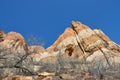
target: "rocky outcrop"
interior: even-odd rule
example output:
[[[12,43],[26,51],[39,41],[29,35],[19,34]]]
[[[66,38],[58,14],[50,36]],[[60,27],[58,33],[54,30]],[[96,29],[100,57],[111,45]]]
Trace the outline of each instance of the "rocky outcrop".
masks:
[[[22,35],[18,33],[14,32],[10,32],[6,34],[5,32],[1,31],[0,32],[0,41],[1,41],[0,45],[4,47],[5,48],[12,48],[12,50],[15,49],[13,50],[20,49],[25,49],[23,50],[27,52],[28,51],[28,47]]]
[[[10,32],[6,34],[5,32],[1,31],[0,30],[1,35],[0,33],[0,41],[1,39],[0,46],[0,74],[1,74],[0,76],[3,77],[4,77],[16,74],[19,69],[18,67],[20,67],[19,64],[20,66],[22,61],[26,56],[27,54],[28,56],[28,47],[24,39],[21,34],[14,32]]]
[[[79,63],[80,64],[87,64],[87,66],[90,66],[90,64],[95,63],[102,62],[103,65],[101,66],[105,67],[107,64],[107,68],[110,67],[110,68],[113,67],[112,63],[119,64],[120,62],[119,63],[120,55],[120,46],[115,43],[111,40],[99,29],[95,29],[93,30],[91,29],[87,26],[79,22],[77,22],[73,21],[70,28],[66,28],[66,29],[63,34],[61,34],[55,42],[51,46],[46,49],[45,49],[41,46],[28,46],[26,43],[26,42],[21,34],[14,32],[5,33],[5,32],[1,30],[0,33],[0,77],[5,78],[5,77],[8,78],[9,76],[18,75],[21,77],[16,76],[12,77],[15,79],[16,77],[16,79],[20,78],[22,80],[22,75],[27,75],[30,80],[33,78],[28,76],[34,75],[42,77],[38,74],[41,72],[45,72],[44,69],[44,67],[46,71],[54,72],[55,75],[49,76],[51,80],[56,77],[58,78],[67,79],[65,75],[66,75],[73,79],[74,80],[77,78],[77,74],[76,76],[72,76],[68,73],[63,70],[61,74],[61,68],[66,69],[76,68],[74,71],[76,75],[77,73],[75,71],[79,65],[78,64],[79,61],[81,62],[82,60],[82,63]],[[96,78],[90,75],[87,77],[94,80],[96,80]],[[46,69],[49,68],[45,66],[49,64],[50,65],[53,67],[48,67],[51,69]],[[89,70],[89,68],[85,66],[83,67],[88,70]],[[81,79],[86,80],[86,77],[82,77]],[[89,74],[90,73],[86,72],[85,75]],[[69,63],[69,65],[67,64],[65,63]],[[95,67],[94,67],[95,69],[97,68]],[[77,70],[78,72],[80,71],[78,70]],[[55,71],[56,70],[57,70],[59,71]],[[62,74],[65,73],[67,74]],[[72,63],[71,61],[72,59]]]
[[[52,52],[56,51],[60,51],[65,57],[65,53],[66,54],[71,57],[78,58],[82,56],[82,55],[86,55],[86,58],[93,54],[94,52],[98,50],[98,52],[100,48],[105,48],[109,50],[112,50],[113,52],[113,47],[115,47],[114,52],[118,52],[119,54],[119,48],[120,50],[119,46],[118,46],[105,35],[102,31],[98,29],[92,30],[87,26],[79,22],[74,22],[73,20],[72,24],[72,28],[67,28],[63,34],[58,37],[58,38],[53,45],[48,48],[47,47],[47,51],[52,51]],[[118,50],[115,50],[116,49]]]

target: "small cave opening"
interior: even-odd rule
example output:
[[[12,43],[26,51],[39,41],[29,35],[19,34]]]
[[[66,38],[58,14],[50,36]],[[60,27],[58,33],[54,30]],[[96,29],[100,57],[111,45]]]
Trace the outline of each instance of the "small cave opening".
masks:
[[[0,42],[3,42],[4,40],[5,39],[0,37]]]
[[[67,45],[69,46],[65,46],[67,47],[65,51],[66,52],[68,52],[68,56],[72,56],[72,54],[74,50],[72,46],[73,45]]]

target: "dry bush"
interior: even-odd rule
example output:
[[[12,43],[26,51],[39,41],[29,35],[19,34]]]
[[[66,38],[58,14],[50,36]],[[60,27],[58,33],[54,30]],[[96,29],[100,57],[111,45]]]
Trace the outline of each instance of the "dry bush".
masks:
[[[77,60],[69,58],[64,58],[62,57],[64,56],[60,55],[62,53],[59,53],[58,57],[57,55],[57,60],[54,64],[53,62],[45,63],[40,64],[40,66],[41,66],[43,67],[39,69],[41,70],[40,72],[48,71],[49,72],[54,72],[57,74],[55,75],[66,74],[70,74],[70,75],[75,77],[75,78],[76,80],[77,80],[78,77],[80,78],[81,77],[81,73],[79,72],[83,71],[90,73],[90,75],[95,77],[96,79],[97,80],[104,80],[102,79],[109,80],[115,80],[120,79],[120,64],[114,62],[110,63],[110,67],[107,63],[105,64],[104,62],[106,61],[104,60],[99,59],[92,62],[89,62]],[[78,75],[76,74],[79,74],[79,76],[76,77],[74,76]],[[107,56],[108,60],[109,61],[110,61],[108,57]]]
[[[43,46],[44,45],[44,41],[42,40],[38,37],[31,35],[26,39],[27,44],[30,46],[34,45],[39,46],[39,45]]]

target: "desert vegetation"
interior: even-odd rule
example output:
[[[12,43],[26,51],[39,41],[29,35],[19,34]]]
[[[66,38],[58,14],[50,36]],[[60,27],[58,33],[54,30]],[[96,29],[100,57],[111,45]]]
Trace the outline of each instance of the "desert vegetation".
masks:
[[[62,54],[61,56],[62,53],[59,53],[57,56],[57,60],[53,62],[53,61],[39,62],[34,62],[30,56],[26,54],[22,55],[19,55],[22,53],[14,53],[14,55],[11,51],[11,49],[0,49],[0,68],[1,78],[4,77],[9,77],[9,79],[13,77],[13,79],[15,75],[20,75],[32,76],[32,79],[35,80],[41,80],[45,78],[47,79],[45,80],[119,80],[120,78],[120,64],[113,62],[112,63],[109,59],[109,57],[106,57],[110,63],[108,66],[108,63],[104,63],[106,59],[101,60],[101,59],[94,60],[93,62],[88,62],[84,60],[73,59],[69,57],[70,58],[64,58]],[[34,67],[37,67],[37,73],[34,69]],[[47,74],[42,74],[42,73],[46,73]]]
[[[77,60],[68,58],[64,58],[60,55],[57,56],[57,61],[53,62],[55,63],[49,61],[46,63],[42,63],[40,64],[41,68],[39,72],[49,72],[47,71],[54,73],[55,73],[56,77],[58,74],[59,78],[58,79],[54,78],[56,79],[54,80],[64,80],[62,79],[67,80],[65,79],[70,80],[119,80],[120,78],[120,68],[119,70],[120,64],[114,62],[110,63],[110,65],[104,63],[104,60],[99,59],[92,62],[89,62]],[[110,59],[108,58],[107,58],[108,60]]]
[[[14,36],[9,36],[4,38],[0,43],[0,80],[120,80],[120,61],[119,63],[120,55],[120,47],[113,42],[103,34],[101,30],[96,30],[97,34],[92,30],[86,26],[78,22],[74,22],[75,24],[71,25],[75,27],[76,31],[76,32],[71,29],[72,28],[67,28],[65,32],[57,39],[53,45],[46,49],[43,46],[42,48],[43,42],[41,43],[40,39],[33,36],[29,37],[29,38],[26,42],[23,37],[23,40],[20,40],[19,37],[15,37],[13,40]],[[18,44],[22,41],[24,41],[24,44]],[[18,34],[16,33],[15,33],[13,34]]]

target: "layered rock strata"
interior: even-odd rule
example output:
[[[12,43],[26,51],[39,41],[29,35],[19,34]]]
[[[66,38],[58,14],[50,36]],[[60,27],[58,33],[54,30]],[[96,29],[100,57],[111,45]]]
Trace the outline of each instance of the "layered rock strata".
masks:
[[[80,61],[93,62],[97,61],[101,61],[105,64],[103,65],[107,65],[110,67],[113,62],[118,63],[120,63],[119,58],[120,60],[120,47],[106,36],[100,29],[95,29],[93,30],[91,29],[87,26],[79,22],[77,22],[73,21],[70,28],[66,28],[66,29],[63,34],[61,34],[55,42],[51,46],[46,49],[45,49],[41,46],[28,46],[22,35],[18,33],[14,32],[5,33],[4,31],[0,30],[0,77],[4,78],[10,76],[24,74],[30,75],[34,75],[38,74],[41,68],[40,63],[55,62],[59,56],[59,55],[62,56],[63,59],[67,59],[67,58],[76,60]]]

